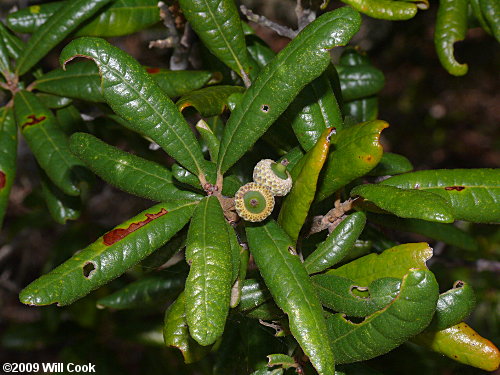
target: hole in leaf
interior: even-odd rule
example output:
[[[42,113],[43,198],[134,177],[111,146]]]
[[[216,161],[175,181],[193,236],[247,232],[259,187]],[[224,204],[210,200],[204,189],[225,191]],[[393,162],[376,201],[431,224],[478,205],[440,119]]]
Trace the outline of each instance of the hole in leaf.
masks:
[[[83,274],[85,278],[90,279],[95,271],[96,267],[95,263],[93,262],[86,262],[84,266],[83,267]]]
[[[350,293],[354,296],[359,298],[363,298],[368,299],[370,296],[369,292],[367,287],[352,286],[350,290]]]
[[[268,113],[270,109],[271,108],[267,105],[266,104],[262,105],[261,110],[266,113]]]
[[[358,324],[362,323],[365,319],[364,317],[356,317],[343,315],[343,317],[345,320],[354,324]]]
[[[453,286],[453,288],[462,288],[464,286],[464,282],[460,280],[459,280],[455,282]]]

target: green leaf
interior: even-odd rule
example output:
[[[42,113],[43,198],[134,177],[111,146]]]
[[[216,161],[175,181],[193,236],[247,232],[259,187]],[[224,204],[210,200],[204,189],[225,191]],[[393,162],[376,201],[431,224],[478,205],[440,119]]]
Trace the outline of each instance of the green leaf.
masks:
[[[243,76],[243,72],[249,74],[250,62],[247,54],[245,40],[238,11],[233,0],[180,0],[179,3],[184,15],[205,46],[217,57],[240,76]]]
[[[232,268],[232,256],[224,214],[217,198],[212,196],[201,201],[195,212],[189,228],[186,250],[186,259],[191,268],[186,283],[185,293],[186,299],[186,318],[191,336],[200,344],[205,346],[212,344],[222,335],[229,309],[231,288]]]
[[[90,134],[82,133],[75,133],[70,138],[70,150],[78,157],[97,175],[110,184],[132,194],[160,202],[190,199],[188,200],[201,199],[196,193],[179,190],[174,184],[171,172],[158,164],[118,149],[103,142]]]
[[[55,109],[59,109],[67,106],[71,104],[72,100],[69,98],[56,95],[41,93],[37,93],[36,95],[42,104],[48,108]]]
[[[297,363],[295,362],[294,358],[287,355],[278,353],[279,354],[271,354],[267,356],[268,360],[268,366],[271,367],[276,366],[280,366],[285,369],[289,368],[293,368],[297,367]]]
[[[65,47],[61,53],[60,60],[63,66],[70,60],[76,57],[85,57],[93,60],[99,68],[101,76],[103,95],[107,102],[116,113],[131,123],[134,130],[151,138],[157,143],[171,156],[190,171],[198,176],[203,180],[205,161],[197,141],[188,124],[172,102],[165,96],[140,64],[129,55],[105,41],[97,38],[81,38],[73,41]]]
[[[375,121],[378,116],[378,97],[376,96],[369,97],[344,103],[343,110],[345,116],[345,120],[347,123],[347,116],[353,118],[355,123],[370,121]]]
[[[345,185],[357,178],[367,173],[377,165],[383,154],[383,150],[379,140],[382,130],[389,126],[385,121],[376,120],[359,124],[340,130],[336,136],[332,139],[335,149],[331,152],[321,177],[316,198],[318,202],[326,198]]]
[[[467,28],[467,8],[468,4],[467,0],[439,0],[439,5],[438,9],[434,37],[434,41],[439,60],[445,69],[451,74],[457,76],[461,76],[466,74],[468,70],[467,64],[461,64],[456,61],[454,55],[454,43],[465,39]]]
[[[0,22],[0,35],[4,43],[8,53],[10,57],[17,60],[21,54],[23,49],[25,48],[24,44],[18,37],[14,35],[6,28],[2,22]]]
[[[76,157],[71,154],[69,150],[67,137],[59,127],[54,116],[50,110],[45,107],[33,93],[26,91],[18,91],[14,99],[16,122],[30,148],[41,167],[56,186],[69,195],[75,196],[79,194],[80,190],[74,177],[85,178],[84,173],[82,170],[83,164]]]
[[[487,371],[496,371],[500,365],[500,352],[496,346],[490,341],[481,336],[466,324],[462,322],[456,325],[441,331],[435,332],[424,332],[412,339],[416,343],[448,357],[456,361]]]
[[[147,270],[152,270],[163,267],[174,255],[180,251],[185,248],[186,237],[187,235],[187,230],[183,230],[179,232],[172,238],[163,246],[147,257],[141,262],[141,267]]]
[[[69,304],[110,281],[123,273],[142,259],[164,244],[188,222],[197,203],[184,201],[173,203],[161,203],[148,209],[103,235],[99,239],[47,274],[40,277],[25,288],[20,294],[20,302],[31,305],[46,305],[54,303],[61,305]]]
[[[81,205],[81,201],[79,197],[69,196],[65,194],[53,184],[42,170],[40,170],[42,194],[50,214],[55,221],[60,224],[66,224],[67,220],[75,220],[80,217]]]
[[[301,145],[304,150],[308,151],[313,148],[323,132],[327,128],[334,127],[339,130],[342,128],[343,122],[341,112],[333,91],[332,86],[328,78],[328,72],[326,72],[306,86],[302,90],[284,113],[282,116],[290,122],[294,132]]]
[[[410,243],[396,246],[386,250],[380,254],[373,253],[357,259],[336,269],[328,271],[326,274],[332,274],[345,277],[351,279],[359,285],[367,285],[376,279],[388,277],[401,278],[412,268],[425,268],[425,262],[432,257],[433,252],[427,243]]]
[[[208,84],[219,83],[222,78],[220,72],[200,71],[187,70],[183,71],[174,71],[157,68],[147,68],[146,70],[151,76],[162,90],[168,97],[173,98],[181,96],[198,89]]]
[[[104,102],[105,100],[101,89],[99,71],[96,65],[90,61],[79,61],[67,66],[66,71],[60,68],[51,71],[45,74],[35,81],[34,85],[36,89],[47,93],[93,102]]]
[[[219,86],[213,86],[204,88],[190,92],[181,97],[176,103],[178,109],[182,112],[187,108],[194,107],[199,112],[202,117],[210,117],[222,114],[228,107],[228,97],[235,93],[242,93],[246,90],[242,87],[236,86],[226,86],[223,85]]]
[[[420,171],[394,176],[384,181],[380,184],[394,186],[404,189],[416,189],[433,193],[442,196],[452,206],[455,219],[477,222],[500,222],[500,169],[451,169],[447,170],[436,170]]]
[[[388,0],[341,0],[345,3],[362,13],[374,18],[394,21],[399,20],[407,20],[413,18],[417,12],[417,5],[411,2]]]
[[[256,63],[261,69],[268,64],[276,55],[274,51],[260,38],[254,35],[246,35],[247,50],[250,56]]]
[[[15,178],[17,163],[16,165],[17,145],[17,129],[12,109],[8,107],[4,107],[0,109],[0,227],[1,227],[9,199],[10,192]]]
[[[415,219],[403,219],[390,215],[369,213],[368,218],[370,222],[374,222],[388,228],[394,229],[399,231],[417,233],[439,241],[442,241],[450,245],[456,246],[463,249],[471,251],[476,251],[478,248],[478,244],[472,236],[452,224],[438,223]]]
[[[217,137],[213,132],[206,122],[201,118],[196,125],[196,128],[200,134],[200,136],[203,141],[207,146],[210,156],[211,161],[216,162],[220,145],[219,139]]]
[[[348,316],[363,317],[370,315],[383,308],[393,301],[399,293],[401,284],[401,280],[397,278],[381,278],[371,282],[367,287],[358,285],[351,280],[343,277],[332,274],[323,274],[321,275],[316,275],[311,278],[316,291],[323,305],[335,311],[343,313]]]
[[[316,295],[307,273],[298,256],[290,252],[294,245],[288,236],[272,219],[265,224],[249,226],[246,229],[250,250],[262,276],[276,303],[288,316],[290,330],[317,371],[321,375],[334,374],[334,362],[332,350],[327,344],[328,340],[325,322],[321,305]]]
[[[334,349],[337,363],[350,363],[370,359],[385,353],[400,345],[411,337],[419,333],[428,325],[432,318],[438,296],[438,285],[432,272],[418,269],[411,271],[403,277],[399,294],[394,300],[383,309],[367,317],[360,323],[351,322],[342,314],[336,314],[327,319],[327,323],[330,336],[330,342]]]
[[[305,155],[297,165],[292,172],[293,180],[293,188],[283,202],[278,219],[279,223],[294,242],[298,239],[300,231],[307,217],[310,207],[315,195],[318,178],[322,168],[327,158],[330,144],[330,138],[333,133],[333,128],[328,128],[323,131],[321,136],[314,147],[309,151]]]
[[[32,68],[36,64],[54,47],[59,43],[83,22],[88,19],[111,0],[74,0],[52,16],[33,34],[18,60],[16,71],[18,75],[22,75]]]
[[[262,71],[244,95],[241,105],[235,109],[225,127],[218,159],[218,173],[223,174],[248,150],[267,129],[283,112],[305,85],[320,75],[330,65],[330,55],[328,50],[336,46],[345,45],[358,30],[360,25],[360,15],[351,8],[345,7],[322,15],[301,31],[294,40],[285,47]],[[299,63],[306,60],[307,64]]]
[[[77,31],[74,35],[81,36],[90,36],[113,37],[126,35],[134,33],[154,24],[160,21],[159,11],[156,0],[115,0],[98,15],[93,18]],[[24,33],[33,33],[41,26],[55,13],[68,6],[71,1],[57,2],[31,6],[10,14],[7,19],[8,24],[11,29],[17,32]]]
[[[381,176],[394,175],[408,172],[413,170],[413,166],[409,160],[405,157],[401,155],[393,153],[388,152],[384,152],[377,166],[371,170],[368,174],[370,176]]]
[[[357,212],[348,216],[331,232],[326,240],[320,244],[314,252],[308,256],[304,262],[304,266],[309,274],[321,272],[333,266],[342,260],[349,252],[364,228],[366,221],[366,215],[362,212]]]
[[[106,307],[116,309],[139,309],[164,303],[164,301],[174,299],[183,290],[185,279],[185,275],[178,270],[174,271],[170,269],[166,272],[157,272],[140,279],[129,284],[125,287],[97,301],[98,307]]]
[[[497,1],[493,0],[479,0],[480,7],[483,15],[486,21],[489,25],[493,35],[496,39],[496,40],[500,42],[500,6]]]
[[[439,331],[455,325],[463,321],[470,315],[474,308],[476,303],[474,292],[470,285],[462,281],[458,281],[454,283],[453,288],[439,295],[434,316],[426,331]]]
[[[65,134],[72,134],[79,131],[85,130],[86,126],[82,118],[79,110],[73,105],[70,105],[61,109],[56,112],[56,116],[58,124]]]
[[[380,208],[397,216],[405,218],[413,218],[436,222],[449,223],[454,221],[452,208],[443,197],[426,191],[401,189],[393,186],[370,184],[356,186],[350,193],[351,197],[359,196],[371,204],[373,204]]]
[[[181,293],[177,299],[167,310],[165,314],[163,334],[166,347],[167,346],[177,348],[181,351],[185,362],[187,364],[195,362],[201,359],[210,352],[211,348],[210,346],[202,346],[190,337],[186,320],[185,307],[186,301],[185,294]]]
[[[337,69],[339,76],[341,86],[342,96],[345,101],[350,101],[363,98],[377,94],[383,87],[385,83],[384,74],[378,69],[370,65],[366,64],[365,65],[349,66],[338,65]]]
[[[3,39],[4,38],[0,38],[0,73],[7,79],[10,75],[11,70],[10,61],[7,48]]]
[[[245,279],[242,284],[242,292],[240,302],[238,306],[239,311],[243,312],[247,312],[263,304],[271,299],[272,297],[269,291],[265,285],[263,280],[259,279]]]

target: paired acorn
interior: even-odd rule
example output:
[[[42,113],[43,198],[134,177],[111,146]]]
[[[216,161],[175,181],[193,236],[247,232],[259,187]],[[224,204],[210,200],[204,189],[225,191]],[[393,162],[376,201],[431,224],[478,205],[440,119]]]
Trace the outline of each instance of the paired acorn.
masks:
[[[282,163],[277,163],[270,159],[262,159],[255,167],[253,173],[254,182],[247,183],[238,190],[235,196],[235,208],[238,215],[246,221],[259,222],[268,217],[272,212],[275,203],[274,196],[284,196],[292,189],[292,179],[290,173],[286,170],[287,162],[285,159]]]

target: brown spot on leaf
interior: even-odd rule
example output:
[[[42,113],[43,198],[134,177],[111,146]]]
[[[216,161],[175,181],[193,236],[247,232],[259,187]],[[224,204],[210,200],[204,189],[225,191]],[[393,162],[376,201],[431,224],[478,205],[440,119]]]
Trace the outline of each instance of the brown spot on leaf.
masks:
[[[30,115],[26,117],[31,120],[26,122],[22,125],[21,130],[24,130],[25,127],[35,125],[45,120],[46,118],[46,116],[41,116],[37,118],[36,115]]]
[[[1,171],[0,172],[0,189],[4,188],[6,186],[6,182],[7,178],[5,173]]]
[[[146,214],[146,219],[142,221],[135,223],[130,224],[127,228],[121,228],[115,229],[107,233],[103,237],[103,242],[106,246],[110,246],[121,240],[127,236],[131,233],[137,230],[150,222],[155,219],[164,215],[168,213],[167,209],[162,208],[161,211],[155,214]]]
[[[146,71],[150,74],[156,74],[160,72],[160,68],[156,68],[152,67],[151,68],[147,68]]]
[[[446,189],[444,190],[449,191],[453,190],[460,191],[461,191],[465,189],[465,186],[448,186],[444,188]]]

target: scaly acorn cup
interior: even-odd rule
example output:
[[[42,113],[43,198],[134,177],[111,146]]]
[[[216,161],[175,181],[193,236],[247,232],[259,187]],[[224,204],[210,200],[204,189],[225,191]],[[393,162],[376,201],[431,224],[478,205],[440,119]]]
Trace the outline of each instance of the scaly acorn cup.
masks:
[[[255,182],[244,184],[236,193],[235,198],[235,207],[236,211],[241,218],[247,221],[256,222],[262,221],[270,215],[274,207],[275,202],[274,197],[268,188]]]
[[[253,173],[253,181],[268,188],[274,196],[286,196],[292,187],[292,177],[286,168],[287,162],[277,163],[270,159],[263,159],[256,164]]]

